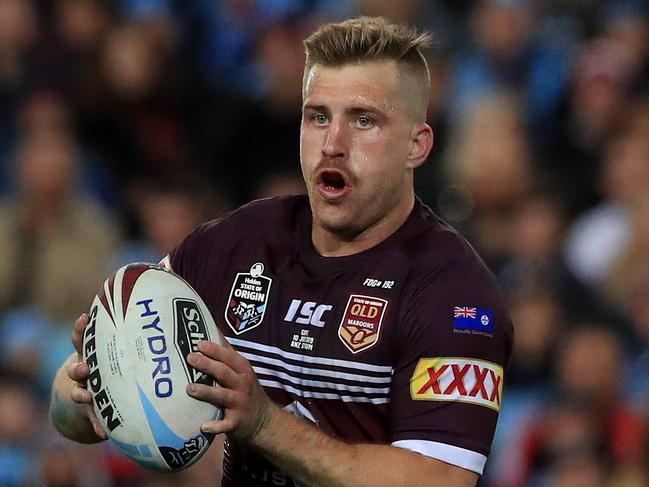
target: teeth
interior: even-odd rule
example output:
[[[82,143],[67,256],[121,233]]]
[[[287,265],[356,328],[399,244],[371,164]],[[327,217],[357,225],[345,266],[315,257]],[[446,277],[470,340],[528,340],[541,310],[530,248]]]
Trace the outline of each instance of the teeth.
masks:
[[[326,191],[331,192],[338,192],[343,190],[346,186],[344,178],[337,173],[330,172],[332,173],[324,173],[321,177],[320,181]]]

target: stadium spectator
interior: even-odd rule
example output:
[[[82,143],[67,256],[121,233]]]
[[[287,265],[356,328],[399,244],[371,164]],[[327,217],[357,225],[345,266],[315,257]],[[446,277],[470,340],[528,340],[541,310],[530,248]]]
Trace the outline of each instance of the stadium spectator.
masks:
[[[31,51],[37,39],[39,32],[37,25],[37,13],[32,2],[27,2],[19,0],[0,0],[0,122],[1,134],[10,129],[25,90],[30,87],[31,81],[28,77],[29,72],[28,68]]]
[[[545,189],[521,202],[514,212],[511,223],[511,233],[508,239],[510,245],[501,261],[493,265],[493,269],[502,285],[509,290],[515,300],[518,295],[534,289],[540,290],[542,300],[548,294],[554,296],[560,306],[562,320],[572,323],[587,321],[599,321],[610,322],[624,336],[626,345],[632,344],[636,336],[623,313],[595,289],[581,282],[566,264],[563,254],[563,250],[568,219],[559,197],[550,189]]]
[[[628,376],[628,392],[632,405],[641,414],[649,415],[649,272],[645,270],[638,278],[637,282],[632,290],[629,303],[629,315],[639,341],[637,349],[631,358]]]
[[[631,295],[642,277],[649,269],[649,195],[645,193],[639,196],[630,209],[630,232],[628,244],[621,250],[620,254],[613,263],[610,271],[601,286],[607,296],[625,309],[630,309]]]
[[[640,62],[634,51],[624,44],[604,37],[591,40],[580,47],[576,56],[570,67],[571,71],[566,83],[562,101],[558,107],[553,131],[547,133],[545,137],[535,140],[539,161],[552,184],[563,197],[565,206],[572,217],[598,203],[597,180],[600,171],[603,152],[607,143],[623,129],[632,109],[637,86]]]
[[[511,390],[534,395],[548,391],[552,386],[552,370],[558,344],[568,325],[566,321],[567,314],[560,301],[553,292],[554,288],[545,286],[540,282],[535,285],[527,283],[527,287],[520,288],[510,294],[512,319],[516,325],[516,338],[512,361],[512,371],[509,377],[508,386]]]
[[[530,149],[520,114],[520,107],[513,96],[500,95],[486,97],[475,103],[471,112],[466,114],[458,126],[454,127],[446,162],[449,188],[462,196],[467,212],[458,219],[454,214],[454,209],[445,210],[449,219],[463,228],[491,267],[501,261],[508,253],[512,236],[512,224],[515,213],[532,191],[534,182]]]
[[[0,478],[3,486],[10,487],[23,487],[30,484],[31,478],[31,470],[36,458],[38,447],[38,430],[43,428],[46,420],[42,412],[38,410],[40,403],[31,391],[20,383],[2,375],[0,379]]]
[[[105,212],[97,203],[79,196],[75,180],[80,163],[77,149],[70,133],[51,133],[24,136],[16,153],[17,175],[17,192],[0,203],[0,264],[3,270],[0,276],[0,307],[4,310],[24,306],[34,306],[55,321],[67,322],[70,315],[85,309],[104,277],[107,260],[119,238],[119,233]],[[85,270],[82,274],[69,263],[75,262]]]
[[[195,157],[189,147],[187,119],[193,108],[191,90],[185,88],[182,65],[175,56],[175,46],[167,46],[151,33],[147,25],[139,23],[125,23],[111,30],[102,45],[92,77],[85,82],[84,89],[74,100],[79,136],[84,143],[102,153],[104,163],[127,193],[131,184],[151,173],[167,173],[182,170],[193,171],[202,169],[203,163],[200,157]]]
[[[209,219],[217,218],[231,209],[231,205],[222,194],[215,193],[203,177],[186,172],[172,175],[160,174],[133,186],[127,196],[127,200],[133,226],[132,236],[119,247],[106,270],[107,274],[126,264],[134,262],[158,262],[181,242],[185,236],[201,223]]]
[[[559,93],[557,86],[561,84],[566,66],[566,53],[569,49],[569,41],[560,42],[561,36],[544,34],[541,24],[545,18],[534,14],[536,6],[528,0],[503,1],[499,0],[481,0],[474,3],[468,18],[469,31],[466,37],[470,40],[459,46],[452,69],[449,88],[450,102],[453,108],[454,120],[461,119],[473,111],[473,105],[482,99],[503,92],[513,92],[527,107],[524,123],[540,124],[557,102]]]
[[[549,395],[539,410],[540,417],[533,421],[518,446],[510,444],[510,448],[522,448],[524,456],[518,470],[521,475],[515,485],[534,485],[533,479],[541,479],[548,475],[548,467],[558,467],[566,452],[571,453],[583,452],[588,459],[593,454],[605,467],[604,472],[590,472],[594,475],[604,475],[609,468],[613,478],[622,478],[633,473],[641,472],[644,467],[644,449],[647,437],[646,427],[641,416],[634,412],[624,394],[625,368],[628,359],[615,333],[598,325],[584,324],[563,336],[556,363],[556,395]]]
[[[256,51],[259,63],[264,66],[264,91],[260,97],[250,100],[240,100],[238,105],[226,109],[232,116],[207,127],[209,133],[219,130],[223,125],[228,123],[232,136],[222,147],[212,147],[213,157],[237,162],[217,167],[213,179],[224,179],[234,191],[235,202],[240,203],[250,200],[258,193],[263,180],[273,174],[282,173],[300,176],[299,168],[295,163],[295,158],[299,151],[299,142],[295,136],[299,132],[301,116],[301,85],[303,65],[303,49],[300,43],[306,26],[298,19],[269,24],[259,36]],[[264,131],[254,132],[254,143],[252,143],[250,128],[264,126]]]
[[[649,183],[649,101],[637,105],[625,131],[608,143],[603,154],[604,159],[599,178],[599,188],[603,198],[602,202],[578,217],[566,239],[565,256],[570,268],[580,280],[592,286],[597,286],[607,279],[615,262],[629,245],[632,233],[631,214],[632,208],[645,193]]]

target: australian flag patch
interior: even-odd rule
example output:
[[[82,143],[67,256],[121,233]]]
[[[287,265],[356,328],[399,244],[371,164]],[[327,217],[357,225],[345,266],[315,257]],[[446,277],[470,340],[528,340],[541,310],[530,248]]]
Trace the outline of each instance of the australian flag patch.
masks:
[[[453,332],[458,333],[483,335],[492,337],[494,324],[493,315],[492,311],[484,308],[467,306],[454,306],[453,311]]]

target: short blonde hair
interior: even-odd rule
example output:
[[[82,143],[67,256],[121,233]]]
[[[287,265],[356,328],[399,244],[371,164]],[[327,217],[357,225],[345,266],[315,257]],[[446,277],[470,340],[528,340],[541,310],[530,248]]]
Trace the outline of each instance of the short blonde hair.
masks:
[[[315,64],[332,67],[371,61],[394,61],[415,79],[422,90],[422,94],[427,98],[430,84],[430,77],[428,65],[422,51],[431,45],[431,36],[424,32],[420,33],[416,29],[403,24],[392,23],[382,17],[359,17],[341,22],[325,24],[304,40],[306,57],[304,74],[303,91],[309,71]]]

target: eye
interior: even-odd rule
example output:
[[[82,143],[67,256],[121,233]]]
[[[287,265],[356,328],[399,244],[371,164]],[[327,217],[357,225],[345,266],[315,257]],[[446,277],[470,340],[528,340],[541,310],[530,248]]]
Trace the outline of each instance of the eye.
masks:
[[[317,114],[316,114],[312,117],[315,124],[318,125],[325,125],[328,121],[328,119],[326,115],[319,113]]]
[[[360,128],[370,128],[374,126],[374,120],[369,117],[362,115],[358,117],[356,121],[356,125]]]

